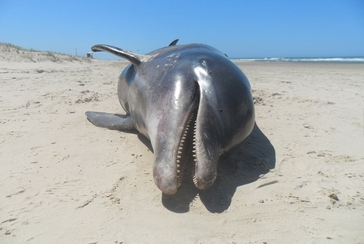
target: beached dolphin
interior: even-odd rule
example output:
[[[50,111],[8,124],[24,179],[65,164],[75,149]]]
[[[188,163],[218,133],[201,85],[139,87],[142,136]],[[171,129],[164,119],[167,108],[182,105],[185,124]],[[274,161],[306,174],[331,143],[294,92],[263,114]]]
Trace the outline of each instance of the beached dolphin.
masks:
[[[105,51],[126,59],[132,63],[123,70],[119,78],[117,91],[120,103],[127,114],[123,115],[95,112],[86,112],[87,119],[95,125],[111,129],[124,130],[135,129],[148,138],[151,142],[155,157],[153,168],[154,181],[161,191],[166,194],[174,194],[181,183],[183,173],[187,163],[191,160],[195,162],[193,180],[196,187],[201,190],[206,189],[214,184],[217,174],[217,166],[220,155],[224,153],[243,141],[251,132],[254,125],[255,115],[250,85],[248,80],[241,70],[222,53],[212,47],[202,44],[175,45],[178,40],[174,40],[168,47],[161,48],[144,55],[138,54],[108,45],[96,45],[92,47],[92,51]]]

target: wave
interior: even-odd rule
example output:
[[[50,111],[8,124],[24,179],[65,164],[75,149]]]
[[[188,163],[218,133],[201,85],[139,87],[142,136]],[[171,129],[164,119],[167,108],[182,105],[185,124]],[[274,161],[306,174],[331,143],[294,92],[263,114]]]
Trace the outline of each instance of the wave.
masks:
[[[364,63],[364,57],[307,57],[281,58],[276,58],[271,57],[267,58],[241,58],[233,59],[231,60],[242,61],[253,61],[274,62],[341,62],[348,63],[346,62],[353,63]]]

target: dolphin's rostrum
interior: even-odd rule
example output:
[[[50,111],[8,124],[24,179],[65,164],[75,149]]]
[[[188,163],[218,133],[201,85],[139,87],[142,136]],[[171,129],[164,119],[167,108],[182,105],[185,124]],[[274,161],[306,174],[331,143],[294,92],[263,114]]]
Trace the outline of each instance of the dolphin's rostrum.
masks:
[[[193,182],[198,189],[206,189],[214,184],[217,174],[217,164],[221,155],[243,141],[252,131],[254,124],[254,109],[250,85],[246,77],[239,68],[222,53],[212,47],[201,44],[176,45],[177,39],[168,46],[143,55],[138,54],[108,45],[96,45],[92,47],[92,51],[106,51],[126,59],[131,62],[120,75],[118,83],[118,98],[127,115],[119,115],[96,112],[86,112],[88,120],[95,125],[111,129],[124,130],[135,129],[145,136],[150,139],[155,156],[153,168],[154,181],[161,191],[166,194],[174,194],[181,183],[182,176],[187,163],[194,160],[194,169]]]

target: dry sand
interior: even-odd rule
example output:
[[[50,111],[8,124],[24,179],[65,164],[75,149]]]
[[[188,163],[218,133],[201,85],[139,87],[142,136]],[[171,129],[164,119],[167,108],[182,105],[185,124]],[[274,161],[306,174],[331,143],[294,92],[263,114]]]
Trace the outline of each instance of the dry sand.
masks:
[[[0,147],[1,170],[0,181],[0,243],[267,243],[364,243],[364,138],[363,119],[364,64],[236,62],[251,82],[256,105],[256,126],[249,140],[236,152],[221,159],[218,180],[215,186],[206,192],[198,192],[188,183],[184,184],[177,195],[171,197],[163,196],[152,180],[153,153],[148,149],[149,143],[137,134],[109,130],[96,127],[87,121],[84,112],[88,110],[122,113],[116,94],[117,77],[127,62],[90,60],[49,53],[30,52],[0,45],[0,124],[1,128]]]

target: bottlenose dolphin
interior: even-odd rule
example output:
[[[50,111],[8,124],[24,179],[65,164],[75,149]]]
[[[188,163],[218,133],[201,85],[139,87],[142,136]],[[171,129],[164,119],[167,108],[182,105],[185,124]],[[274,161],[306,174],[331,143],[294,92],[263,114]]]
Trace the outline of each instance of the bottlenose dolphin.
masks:
[[[196,187],[201,190],[209,188],[215,181],[217,174],[217,166],[220,155],[228,151],[241,142],[250,134],[254,126],[255,114],[250,85],[248,80],[241,70],[221,52],[209,46],[201,44],[176,45],[178,38],[168,46],[143,55],[108,45],[96,45],[92,47],[92,51],[105,51],[126,59],[132,63],[123,70],[119,78],[117,92],[120,103],[127,115],[121,115],[97,112],[86,112],[87,119],[96,126],[119,130],[125,130],[136,129],[150,140],[155,156],[153,171],[154,182],[164,194],[174,194],[181,183],[183,173],[188,161],[194,161],[193,181]]]

